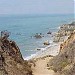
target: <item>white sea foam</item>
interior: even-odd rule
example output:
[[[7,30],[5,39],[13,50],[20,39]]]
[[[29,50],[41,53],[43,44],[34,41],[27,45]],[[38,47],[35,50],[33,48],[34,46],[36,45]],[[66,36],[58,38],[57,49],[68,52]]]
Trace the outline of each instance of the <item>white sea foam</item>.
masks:
[[[31,54],[31,56],[24,57],[24,60],[29,60],[36,56],[36,54]]]
[[[60,43],[55,44],[57,43],[53,43],[53,44],[48,46],[44,48],[40,48],[42,49],[34,54],[32,54],[32,55],[25,58],[23,59],[28,60],[34,58],[45,57],[43,56],[50,55],[55,56],[59,53]]]

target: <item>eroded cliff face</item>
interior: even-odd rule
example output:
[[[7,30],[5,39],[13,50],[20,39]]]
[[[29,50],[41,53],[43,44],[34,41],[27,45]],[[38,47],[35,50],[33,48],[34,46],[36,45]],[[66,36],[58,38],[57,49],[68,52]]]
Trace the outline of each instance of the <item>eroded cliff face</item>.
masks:
[[[72,34],[75,30],[75,22],[73,22],[69,24],[65,24],[61,26],[60,27],[60,28],[57,33],[56,33],[54,38],[54,42],[63,42],[64,40],[65,35],[66,37],[71,35],[69,34]]]
[[[57,75],[75,75],[75,32],[73,32],[63,44],[62,42],[62,45],[60,47],[60,53],[51,60],[50,61],[48,64],[49,68],[55,71]]]
[[[64,50],[65,46],[66,48],[68,44],[72,43],[75,39],[75,32],[74,32],[70,34],[67,40],[60,45],[60,51]]]
[[[0,38],[0,75],[32,75],[32,72],[30,66],[29,66],[27,61],[24,61],[24,59],[22,57],[20,50],[14,41],[8,39],[2,38]]]

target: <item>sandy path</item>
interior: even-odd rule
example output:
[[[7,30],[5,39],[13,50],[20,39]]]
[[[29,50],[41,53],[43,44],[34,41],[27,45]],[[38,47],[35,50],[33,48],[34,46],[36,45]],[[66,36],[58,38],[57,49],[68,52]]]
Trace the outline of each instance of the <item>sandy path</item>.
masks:
[[[32,67],[33,73],[33,75],[54,75],[54,71],[50,70],[47,69],[47,62],[49,61],[50,57],[48,57],[46,58],[37,60],[35,64],[37,65],[34,67]]]

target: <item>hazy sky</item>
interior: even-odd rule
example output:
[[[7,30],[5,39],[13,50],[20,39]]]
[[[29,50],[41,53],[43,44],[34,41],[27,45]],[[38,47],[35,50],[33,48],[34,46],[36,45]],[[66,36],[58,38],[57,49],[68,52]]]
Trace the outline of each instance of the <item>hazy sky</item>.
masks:
[[[74,0],[0,0],[0,14],[49,14],[58,13],[56,14],[61,13],[74,13]]]

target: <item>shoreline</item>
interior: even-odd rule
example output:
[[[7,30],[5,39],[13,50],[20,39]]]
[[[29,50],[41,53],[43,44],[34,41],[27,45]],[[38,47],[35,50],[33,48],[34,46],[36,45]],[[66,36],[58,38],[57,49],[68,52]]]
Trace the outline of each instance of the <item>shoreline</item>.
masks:
[[[69,27],[67,29],[72,29],[72,28],[75,28],[73,27],[73,23],[72,23],[72,26],[69,26],[69,24],[65,26],[65,25],[61,26],[61,28],[59,29],[59,31],[56,33],[56,37],[57,39],[56,40],[53,40],[53,42],[52,45],[49,45],[36,53],[34,55],[32,55],[32,57],[30,58],[31,60],[29,60],[29,62],[31,64],[31,68],[33,72],[33,75],[38,75],[39,74],[39,75],[60,75],[63,72],[63,68],[62,67],[64,67],[64,70],[66,66],[68,65],[69,66],[67,62],[70,62],[70,61],[67,61],[67,62],[65,61],[65,57],[66,57],[66,60],[70,58],[67,58],[67,57],[69,57],[69,52],[65,53],[65,51],[67,51],[67,49],[66,50],[64,49],[65,50],[64,52],[64,55],[61,54],[61,53],[63,53],[61,50],[61,48],[63,50],[63,48],[66,48],[67,46],[65,47],[65,43],[66,43],[66,41],[68,41],[67,44],[69,43],[70,45],[68,45],[68,46],[71,46],[72,45],[74,46],[73,44],[70,44],[71,42],[70,41],[72,41],[74,43],[72,40],[72,39],[74,39],[74,36],[72,36],[73,33],[75,33],[75,29],[73,30],[73,32],[69,30],[69,31],[66,32],[66,31],[64,31],[64,29],[65,27]],[[67,65],[65,66],[62,65],[64,62],[66,62]],[[52,60],[56,60],[54,62]],[[52,64],[50,65],[51,62],[52,61]],[[73,50],[73,48],[70,47]],[[65,72],[64,74],[67,73]],[[60,54],[62,55],[60,56]],[[70,55],[72,57],[72,55]],[[61,58],[63,59],[61,60]],[[67,69],[66,71],[68,71]],[[61,39],[62,39],[62,42]],[[72,27],[70,28],[70,27]],[[56,41],[56,43],[55,42]],[[68,48],[68,49],[70,49]],[[67,54],[68,53],[68,55]],[[56,56],[54,57],[54,56]],[[59,56],[57,57],[57,56]],[[71,58],[71,59],[73,59]],[[71,63],[73,63],[71,62]],[[60,64],[60,63],[62,63]],[[66,30],[66,29],[65,29]],[[71,36],[72,36],[72,37]],[[64,44],[64,45],[63,45]],[[72,51],[73,52],[73,51]],[[60,52],[60,53],[59,53]],[[71,53],[71,52],[70,52]],[[64,56],[65,56],[65,57]],[[67,56],[67,57],[66,57]],[[60,60],[60,61],[59,60]],[[63,60],[64,60],[64,61]],[[63,63],[62,62],[63,62]],[[54,65],[53,65],[54,64]],[[62,70],[62,71],[61,70]],[[73,72],[73,71],[72,71]],[[72,74],[73,74],[73,73]]]
[[[60,44],[62,43],[53,43],[53,45],[48,45],[47,47],[43,48],[41,48],[41,50],[36,52],[35,54],[31,54],[31,56],[25,57],[24,60],[28,60],[32,59],[41,58],[48,55],[54,56],[58,55],[60,47]]]
[[[28,60],[32,59],[41,58],[48,55],[54,56],[58,55],[58,54],[60,50],[60,45],[66,40],[67,40],[68,36],[64,36],[63,39],[64,41],[60,42],[52,42],[55,40],[49,40],[48,38],[48,40],[50,44],[51,45],[49,45],[44,48],[38,48],[42,50],[35,52],[37,53],[31,54],[31,55],[24,58],[24,60]],[[52,36],[54,36],[50,38],[55,38],[53,37],[59,32],[54,32],[54,33],[50,35]],[[59,27],[59,30],[58,31],[61,29]],[[60,26],[61,28],[61,25]],[[51,41],[51,42],[50,43],[50,41]]]

